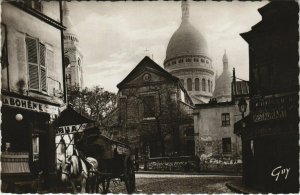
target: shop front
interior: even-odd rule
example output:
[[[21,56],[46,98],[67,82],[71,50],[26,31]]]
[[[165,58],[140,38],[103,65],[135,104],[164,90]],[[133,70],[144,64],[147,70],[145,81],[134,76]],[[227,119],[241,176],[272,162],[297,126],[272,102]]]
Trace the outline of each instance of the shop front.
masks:
[[[54,121],[59,112],[59,105],[51,104],[28,97],[17,95],[2,95],[2,109],[1,107],[2,117],[1,132],[2,136],[1,145],[1,170],[2,192],[14,192],[18,193],[29,192],[36,192],[37,188],[47,187],[41,185],[50,184],[49,180],[55,171],[55,149],[54,138],[55,134],[54,129]]]
[[[298,111],[298,96],[295,92],[288,94],[276,94],[264,97],[252,99],[251,104],[252,109],[249,116],[235,124],[235,132],[241,134],[243,151],[243,178],[244,182],[247,187],[255,188],[263,192],[282,193],[287,193],[298,192],[299,182],[299,146],[298,148],[299,133],[298,122],[299,124]]]

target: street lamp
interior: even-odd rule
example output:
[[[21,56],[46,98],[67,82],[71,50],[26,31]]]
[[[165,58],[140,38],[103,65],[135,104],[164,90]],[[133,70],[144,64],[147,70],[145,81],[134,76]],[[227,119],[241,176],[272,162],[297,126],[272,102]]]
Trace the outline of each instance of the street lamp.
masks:
[[[242,114],[242,118],[244,119],[244,113],[246,112],[247,108],[247,103],[245,99],[243,98],[241,98],[238,104],[239,110]]]
[[[19,122],[23,120],[23,115],[19,113],[17,115],[16,113],[15,119]]]
[[[242,137],[242,152],[243,168],[243,181],[244,185],[246,182],[245,180],[248,174],[249,174],[247,170],[248,165],[245,164],[247,164],[247,160],[244,159],[247,159],[247,151],[245,147],[245,142]],[[246,124],[244,118],[244,113],[246,112],[247,108],[247,103],[245,99],[243,98],[241,98],[238,104],[239,110],[242,114],[242,129],[244,130],[246,126]],[[243,138],[242,132],[241,135]]]

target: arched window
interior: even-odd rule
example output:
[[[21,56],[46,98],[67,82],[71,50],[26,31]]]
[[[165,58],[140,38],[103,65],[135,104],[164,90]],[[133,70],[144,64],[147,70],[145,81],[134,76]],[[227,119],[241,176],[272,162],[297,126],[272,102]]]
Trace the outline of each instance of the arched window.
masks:
[[[78,65],[80,66],[81,65],[81,61],[79,57],[78,59]]]
[[[70,63],[70,61],[68,57],[66,55],[64,58],[64,64],[65,68],[69,67]]]
[[[204,78],[202,80],[202,91],[206,91],[206,82]]]
[[[192,91],[192,79],[188,78],[187,81],[187,89],[188,91]]]
[[[195,81],[195,91],[199,91],[200,90],[200,86],[198,85],[200,85],[199,80],[199,78],[196,78]]]
[[[210,86],[211,83],[209,79],[208,82],[208,91],[211,92],[211,86],[210,88],[211,84]]]
[[[211,80],[211,92],[213,92],[213,82]]]

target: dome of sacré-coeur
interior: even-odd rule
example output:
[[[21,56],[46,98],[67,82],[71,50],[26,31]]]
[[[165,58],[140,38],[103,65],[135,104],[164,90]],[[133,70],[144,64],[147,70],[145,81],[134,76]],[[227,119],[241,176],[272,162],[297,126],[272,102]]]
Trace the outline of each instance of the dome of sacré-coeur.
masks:
[[[206,56],[208,52],[208,47],[207,42],[202,34],[187,20],[186,21],[182,21],[181,25],[179,27],[172,36],[169,42],[166,53],[166,61],[175,57],[187,55],[201,55]]]

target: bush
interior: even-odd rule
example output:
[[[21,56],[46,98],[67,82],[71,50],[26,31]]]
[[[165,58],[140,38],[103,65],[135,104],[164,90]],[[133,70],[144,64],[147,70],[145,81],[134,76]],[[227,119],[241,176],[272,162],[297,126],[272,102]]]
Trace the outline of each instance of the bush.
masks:
[[[176,171],[181,172],[198,171],[198,168],[199,166],[195,157],[163,157],[161,158],[152,158],[148,159],[148,161],[147,165],[149,170],[162,171]]]
[[[217,172],[236,173],[241,173],[242,169],[242,163],[241,159],[234,159],[226,157],[220,156],[214,156],[211,154],[202,154],[200,157],[200,171],[205,172]]]

